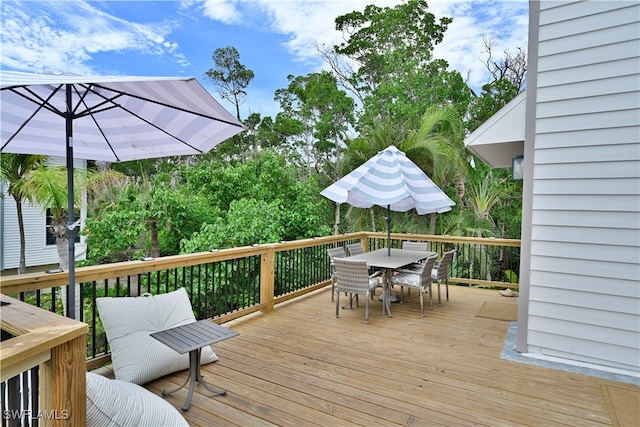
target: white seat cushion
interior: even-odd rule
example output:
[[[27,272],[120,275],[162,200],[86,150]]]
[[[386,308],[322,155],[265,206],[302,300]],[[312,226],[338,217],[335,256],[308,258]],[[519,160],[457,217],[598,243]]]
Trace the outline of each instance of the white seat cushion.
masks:
[[[392,279],[393,284],[403,286],[419,287],[421,275],[417,274],[407,273],[402,272],[393,276]]]
[[[86,383],[87,427],[128,426],[134,427],[143,426],[163,426],[188,427],[189,425],[179,411],[162,398],[138,385],[123,381],[113,380],[100,375],[89,372],[86,375]]]
[[[111,349],[111,358],[116,379],[137,384],[143,384],[152,380],[177,371],[187,369],[189,365],[188,353],[182,355],[150,336],[149,334],[196,321],[186,291],[181,288],[173,292],[154,296],[103,298],[97,298],[96,303]],[[201,350],[201,365],[219,360],[209,345]]]

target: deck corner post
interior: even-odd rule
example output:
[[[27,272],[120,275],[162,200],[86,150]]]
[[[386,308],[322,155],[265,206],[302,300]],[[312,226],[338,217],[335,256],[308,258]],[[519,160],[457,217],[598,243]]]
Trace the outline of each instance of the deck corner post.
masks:
[[[272,246],[267,248],[267,252],[261,255],[260,291],[260,301],[263,306],[261,311],[267,313],[273,310],[274,306],[274,295],[275,273],[275,248]]]

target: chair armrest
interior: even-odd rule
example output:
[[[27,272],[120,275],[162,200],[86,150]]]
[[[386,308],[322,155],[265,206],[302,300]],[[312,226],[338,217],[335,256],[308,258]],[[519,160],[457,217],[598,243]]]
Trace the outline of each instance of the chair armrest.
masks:
[[[415,270],[403,269],[395,269],[394,272],[401,273],[417,274],[421,274],[419,272]]]
[[[377,270],[377,271],[370,275],[369,274],[369,278],[374,278],[380,276],[382,274],[382,270]]]

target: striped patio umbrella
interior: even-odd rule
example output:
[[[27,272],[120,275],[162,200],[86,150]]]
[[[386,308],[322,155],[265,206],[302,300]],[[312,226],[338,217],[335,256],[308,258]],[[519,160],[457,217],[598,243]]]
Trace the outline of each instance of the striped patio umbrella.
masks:
[[[376,205],[387,208],[388,212],[387,219],[388,247],[390,256],[390,211],[404,212],[414,209],[421,215],[435,212],[440,213],[450,211],[455,204],[426,174],[401,151],[394,146],[390,146],[377,154],[362,165],[323,190],[320,194],[337,203],[346,203],[359,208],[368,208]]]
[[[73,179],[73,158],[114,162],[179,155],[199,154],[208,152],[218,144],[244,130],[243,124],[222,107],[193,77],[80,76],[76,75],[33,74],[0,70],[0,153],[39,154],[66,158],[68,177],[69,280],[68,305],[70,310],[69,317],[73,317],[75,277],[74,270],[76,224],[74,220]]]

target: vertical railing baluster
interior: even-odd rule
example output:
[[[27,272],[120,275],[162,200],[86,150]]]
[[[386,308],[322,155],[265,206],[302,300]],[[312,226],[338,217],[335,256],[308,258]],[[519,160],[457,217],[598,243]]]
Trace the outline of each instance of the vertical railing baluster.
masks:
[[[40,411],[40,407],[39,403],[40,399],[39,392],[40,388],[39,387],[40,382],[39,379],[39,366],[35,366],[30,370],[31,376],[31,391],[30,395],[31,399],[31,405],[32,413],[38,414]],[[33,422],[32,427],[39,427],[39,420],[36,416],[36,418]]]
[[[97,291],[97,283],[95,280],[91,282],[92,289],[91,304],[92,308],[90,329],[92,342],[90,351],[91,357],[95,358],[97,355],[97,350],[96,346],[97,338],[97,332],[96,328],[97,320],[97,311],[96,307]]]
[[[33,391],[30,388],[29,384],[30,370],[26,370],[28,371],[23,372],[19,375],[22,382],[21,394],[22,400],[22,409],[27,411],[30,409],[29,403],[29,394]],[[28,419],[30,414],[28,411],[25,416],[25,420],[30,424]],[[29,424],[24,424],[27,425]]]
[[[195,303],[195,307],[200,307],[200,303],[201,299],[200,296],[202,284],[202,266],[201,264],[196,266],[197,270],[197,278],[195,288],[196,286],[195,292],[195,296],[190,300]]]
[[[19,375],[12,378],[7,381],[7,395],[7,407],[9,411],[20,411],[20,388]],[[21,421],[19,417],[12,417],[9,421],[8,425],[12,427],[13,426],[19,426]],[[22,419],[23,422],[22,425],[26,425]]]

